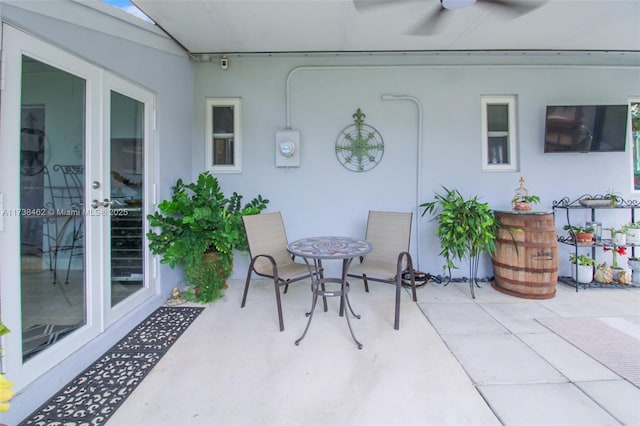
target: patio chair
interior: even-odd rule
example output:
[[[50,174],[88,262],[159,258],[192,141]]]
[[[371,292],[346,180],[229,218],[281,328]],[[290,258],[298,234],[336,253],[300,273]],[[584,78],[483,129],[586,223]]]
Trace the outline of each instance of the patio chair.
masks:
[[[288,243],[282,218],[280,211],[254,215],[242,216],[245,228],[251,261],[248,270],[241,306],[245,306],[252,274],[273,279],[279,322],[280,331],[284,331],[284,325],[281,302],[280,286],[285,286],[285,294],[290,283],[313,277],[317,273],[305,264],[296,262],[287,250]],[[321,274],[321,268],[317,272]]]
[[[25,200],[26,205],[33,206],[33,210],[39,210],[43,213],[24,217],[23,224],[25,231],[23,250],[27,250],[26,246],[34,244],[28,241],[35,238],[42,254],[48,253],[49,259],[49,268],[53,273],[53,285],[58,282],[58,262],[63,256],[67,261],[65,283],[69,283],[70,270],[73,257],[83,257],[83,219],[81,209],[84,197],[82,184],[83,166],[64,166],[56,164],[53,167],[54,174],[44,165],[37,174],[24,177],[30,179],[30,183],[26,185],[28,196]],[[73,173],[67,173],[70,167]],[[37,233],[34,238],[30,235]]]
[[[67,210],[71,216],[66,220],[57,237],[55,254],[56,258],[54,269],[54,283],[57,275],[57,257],[60,252],[67,251],[68,255],[65,283],[69,283],[69,276],[71,268],[72,260],[74,256],[82,258],[84,263],[84,217],[81,210],[84,206],[84,165],[68,165],[54,164],[53,170],[61,174],[64,182],[64,186],[58,188],[58,192],[51,196],[57,198],[55,204],[57,208],[61,208]]]
[[[369,293],[368,281],[380,282],[394,284],[396,288],[395,295],[395,306],[394,329],[399,330],[400,300],[402,284],[402,276],[405,271],[409,271],[413,301],[417,301],[414,270],[411,256],[409,251],[412,216],[412,212],[392,212],[370,211],[368,217],[365,239],[372,244],[372,251],[365,256],[360,258],[360,263],[351,265],[347,276],[360,278],[364,281],[365,290]]]

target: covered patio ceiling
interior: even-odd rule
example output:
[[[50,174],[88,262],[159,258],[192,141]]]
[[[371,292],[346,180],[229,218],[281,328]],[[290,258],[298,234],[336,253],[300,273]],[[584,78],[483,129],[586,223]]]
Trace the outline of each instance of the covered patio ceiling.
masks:
[[[140,0],[133,0],[134,4],[152,19],[176,41],[195,57],[201,54],[266,54],[347,52],[352,53],[383,52],[476,51],[582,51],[637,55],[640,50],[640,0],[482,0],[461,9],[443,11],[440,0]]]

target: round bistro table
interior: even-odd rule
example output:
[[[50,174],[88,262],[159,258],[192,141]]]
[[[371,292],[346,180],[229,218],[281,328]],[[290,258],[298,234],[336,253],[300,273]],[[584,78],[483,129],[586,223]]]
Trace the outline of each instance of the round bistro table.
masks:
[[[348,296],[349,284],[346,279],[349,266],[354,258],[365,255],[372,250],[371,244],[364,240],[348,237],[328,236],[304,238],[290,243],[287,248],[292,255],[301,257],[307,265],[312,276],[312,303],[311,310],[307,315],[309,319],[301,337],[295,341],[296,346],[305,337],[313,317],[313,313],[319,296],[324,297],[340,297],[340,317],[344,314],[345,302],[353,316],[359,319],[361,317],[355,314],[350,304]],[[322,273],[322,260],[342,260],[342,278],[326,278]],[[358,349],[362,349],[362,344],[356,339],[348,315],[345,315],[349,329],[353,339],[357,345]],[[325,283],[340,283],[340,290],[327,290]]]

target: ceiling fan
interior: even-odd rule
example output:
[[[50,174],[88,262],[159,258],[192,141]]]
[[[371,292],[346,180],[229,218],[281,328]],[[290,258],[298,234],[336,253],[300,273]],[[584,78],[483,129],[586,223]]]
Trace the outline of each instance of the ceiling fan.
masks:
[[[407,33],[417,35],[429,35],[435,33],[440,22],[451,10],[462,9],[477,4],[481,6],[493,7],[496,10],[500,10],[516,16],[522,15],[531,11],[537,8],[543,4],[546,0],[527,0],[523,1],[511,0],[438,0],[437,1],[441,4],[428,15],[416,26]],[[420,0],[353,0],[356,10],[362,11],[381,6],[390,6],[402,3],[415,2]],[[434,3],[436,0],[421,0],[422,2],[427,1]]]

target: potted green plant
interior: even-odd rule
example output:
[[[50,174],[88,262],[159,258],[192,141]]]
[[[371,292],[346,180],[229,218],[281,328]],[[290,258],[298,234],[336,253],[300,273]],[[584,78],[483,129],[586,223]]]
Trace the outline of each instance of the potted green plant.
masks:
[[[626,245],[627,241],[627,235],[628,231],[626,225],[620,228],[608,227],[603,229],[610,231],[611,240],[615,246],[622,246]]]
[[[593,280],[594,268],[597,264],[595,260],[589,256],[584,254],[577,255],[572,253],[570,256],[570,262],[575,265],[576,265],[573,271],[572,270],[574,280],[580,283],[591,283]]]
[[[612,191],[609,191],[603,195],[603,199],[609,201],[609,206],[613,207],[622,201],[622,198],[620,194]]]
[[[605,252],[612,251],[612,261],[611,268],[614,280],[618,280],[618,275],[625,270],[618,265],[618,255],[624,256],[627,254],[625,246],[619,246],[615,245],[610,246],[604,245],[602,250]]]
[[[451,269],[458,269],[454,261],[468,259],[469,263],[471,296],[475,298],[473,284],[477,285],[477,275],[480,253],[486,253],[493,255],[496,250],[496,242],[500,223],[487,203],[480,202],[476,196],[466,200],[458,190],[450,190],[443,186],[444,194],[436,193],[433,201],[420,204],[423,209],[422,216],[428,213],[436,216],[432,219],[438,222],[436,233],[440,241],[441,249],[440,255],[446,260],[442,270],[448,270],[450,281],[451,277]]]
[[[218,180],[208,172],[202,172],[196,182],[185,183],[180,178],[172,188],[173,193],[171,199],[163,200],[158,206],[158,211],[147,216],[150,226],[154,228],[147,233],[151,252],[162,256],[161,263],[167,264],[172,268],[179,266],[183,268],[188,286],[185,294],[188,299],[206,303],[215,300],[221,296],[225,283],[232,270],[233,250],[248,251],[242,216],[260,213],[265,208],[269,201],[259,195],[242,206],[242,196],[234,192],[231,197],[226,197],[220,187]]]
[[[619,204],[623,201],[622,196],[618,193],[609,190],[603,195],[583,195],[579,201],[579,204],[586,207],[614,207]]]
[[[512,198],[511,202],[514,210],[519,211],[527,211],[531,210],[531,204],[536,204],[540,202],[540,197],[536,195],[517,195]]]
[[[637,222],[629,222],[624,227],[626,232],[627,238],[627,243],[632,244],[640,244],[640,222],[636,223]]]
[[[589,225],[580,226],[570,225],[566,225],[562,228],[568,231],[573,238],[577,244],[582,244],[589,245],[593,244],[595,228]]]

